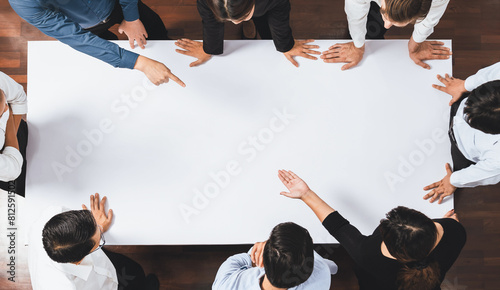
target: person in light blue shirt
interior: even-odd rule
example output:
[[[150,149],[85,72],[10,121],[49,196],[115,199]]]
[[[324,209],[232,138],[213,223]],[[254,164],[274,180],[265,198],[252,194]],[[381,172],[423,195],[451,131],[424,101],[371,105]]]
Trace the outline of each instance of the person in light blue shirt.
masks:
[[[8,0],[11,6],[19,16],[48,36],[53,37],[79,51],[99,59],[115,67],[141,70],[155,85],[168,82],[169,78],[184,86],[183,82],[174,75],[164,64],[121,48],[116,44],[109,41],[119,39],[107,29],[120,22],[118,31],[127,35],[131,48],[134,49],[135,43],[144,49],[147,42],[146,38],[157,40],[168,39],[168,33],[160,17],[142,2],[137,0]]]
[[[278,290],[283,289],[304,290],[308,289],[321,290],[330,290],[331,275],[336,273],[338,269],[335,263],[322,257],[313,250],[312,240],[307,230],[297,224],[289,222],[280,224],[273,229],[269,238],[266,242],[256,243],[248,253],[237,254],[230,257],[220,266],[212,286],[212,290]]]

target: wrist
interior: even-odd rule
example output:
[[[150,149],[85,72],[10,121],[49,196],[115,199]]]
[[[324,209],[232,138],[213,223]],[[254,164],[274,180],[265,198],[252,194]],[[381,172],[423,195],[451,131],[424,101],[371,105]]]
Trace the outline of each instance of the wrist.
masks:
[[[139,55],[134,66],[134,69],[136,69],[142,72],[144,72],[146,66],[146,62],[149,60],[148,58],[141,55]]]
[[[312,198],[315,194],[311,189],[309,189],[299,198],[303,201],[306,202]]]

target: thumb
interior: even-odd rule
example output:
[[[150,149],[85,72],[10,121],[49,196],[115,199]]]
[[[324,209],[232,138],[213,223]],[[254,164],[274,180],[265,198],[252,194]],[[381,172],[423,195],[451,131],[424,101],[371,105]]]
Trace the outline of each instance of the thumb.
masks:
[[[125,31],[121,28],[121,24],[118,28],[118,32],[121,34],[125,33],[123,32]]]
[[[84,205],[86,204],[82,204],[82,208],[85,210],[88,210],[86,206]]]
[[[292,56],[286,55],[285,55],[288,60],[296,67],[299,67],[299,65]]]
[[[108,220],[110,220],[111,221],[113,217],[113,212],[110,208],[108,211]]]
[[[281,194],[279,195],[283,195],[289,197],[290,193],[285,191],[283,191],[279,193]]]
[[[421,60],[417,60],[416,63],[418,65],[424,68],[425,69],[430,69],[430,66],[422,61]]]
[[[351,63],[348,63],[342,66],[341,70],[343,71],[349,69],[354,66],[355,66],[355,63],[353,62],[349,62]]]
[[[191,63],[190,64],[189,66],[191,67],[195,67],[200,65],[204,62],[199,59]]]
[[[450,164],[448,163],[446,163],[445,169],[446,167],[447,174],[452,174],[452,170]]]

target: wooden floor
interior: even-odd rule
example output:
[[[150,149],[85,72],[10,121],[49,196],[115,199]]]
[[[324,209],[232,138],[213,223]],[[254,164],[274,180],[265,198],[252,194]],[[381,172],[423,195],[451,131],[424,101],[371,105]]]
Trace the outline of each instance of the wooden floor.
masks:
[[[500,289],[500,185],[460,190],[455,195],[456,210],[468,233],[468,241],[460,257],[448,274],[442,289],[487,289],[496,290]],[[500,61],[500,0],[451,0],[447,11],[432,36],[434,38],[453,39],[454,76],[463,78],[490,64]],[[109,247],[109,249],[125,254],[141,263],[147,273],[153,272],[159,276],[162,289],[209,289],[219,265],[230,255],[248,250],[249,245],[237,246],[163,246],[145,247],[131,246]],[[347,38],[347,24],[342,0],[291,0],[292,4],[291,24],[296,38],[334,39]],[[0,70],[11,76],[26,87],[27,57],[26,53],[27,41],[50,39],[22,20],[12,11],[7,0],[0,0]],[[142,0],[161,16],[169,31],[172,38],[184,37],[200,39],[202,35],[201,20],[198,16],[194,0]],[[340,269],[338,274],[333,277],[332,289],[357,289],[356,280],[351,270],[352,262],[340,245],[318,246],[318,252],[338,263]],[[26,263],[26,249],[21,248],[18,258],[16,284],[7,282],[4,259],[5,255],[4,227],[2,223],[0,289],[30,289],[29,275]],[[387,38],[408,39],[411,34],[412,27],[402,28],[393,28],[387,33]],[[226,26],[226,39],[240,39],[240,27],[231,24]],[[2,217],[6,214],[5,197],[2,195],[0,206]]]

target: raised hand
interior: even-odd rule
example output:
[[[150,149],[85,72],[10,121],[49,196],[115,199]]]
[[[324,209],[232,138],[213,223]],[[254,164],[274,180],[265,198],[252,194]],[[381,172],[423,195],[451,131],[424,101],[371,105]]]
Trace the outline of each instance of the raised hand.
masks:
[[[289,192],[284,191],[280,194],[288,197],[297,199],[301,199],[305,196],[311,191],[308,185],[300,178],[296,174],[291,171],[279,170],[278,175],[280,179],[289,191]]]
[[[208,61],[212,57],[210,54],[206,54],[203,49],[203,42],[194,41],[189,39],[179,39],[174,44],[183,49],[176,49],[176,52],[193,57],[198,59],[190,64],[190,67],[198,66]]]
[[[138,19],[134,21],[127,21],[123,20],[121,24],[120,24],[117,31],[121,34],[125,33],[129,40],[130,47],[133,49],[135,48],[134,41],[137,42],[137,45],[144,49],[147,43],[146,39],[148,35],[144,26],[142,22]]]
[[[105,195],[102,199],[103,200],[99,200],[99,195],[97,192],[94,197],[94,195],[90,195],[90,205],[91,211],[97,224],[102,227],[103,232],[106,232],[110,227],[113,216],[113,212],[110,208],[106,216],[105,209],[105,203],[107,199]],[[83,209],[87,210],[86,204],[82,204]]]
[[[421,43],[417,43],[411,38],[408,44],[409,54],[411,59],[418,65],[426,69],[430,69],[429,65],[423,62],[424,60],[441,59],[448,59],[452,53],[450,49],[446,47],[444,47],[444,43],[439,41],[425,41]]]
[[[432,203],[439,198],[438,204],[441,204],[444,198],[451,195],[455,192],[456,189],[457,188],[450,183],[450,177],[452,173],[451,165],[447,162],[446,167],[447,175],[440,181],[436,182],[424,187],[424,190],[432,190],[424,196],[425,201],[430,198],[430,202]]]
[[[338,43],[333,45],[326,51],[322,52],[321,58],[324,62],[329,63],[347,63],[340,69],[346,70],[357,65],[362,59],[364,54],[365,46],[357,48],[352,41],[348,43]]]
[[[294,66],[298,67],[299,65],[295,59],[293,57],[298,56],[313,60],[317,60],[317,57],[315,57],[309,54],[315,54],[317,55],[322,54],[318,51],[312,49],[317,49],[320,47],[317,45],[309,45],[306,43],[314,42],[313,38],[307,40],[295,40],[295,43],[292,49],[287,52],[284,53],[285,56]]]
[[[465,81],[448,75],[446,73],[444,79],[441,75],[437,75],[438,80],[445,85],[443,86],[433,84],[432,87],[439,90],[444,92],[452,96],[452,98],[449,103],[450,106],[458,100],[459,100],[463,93],[467,92],[464,85],[465,85]]]
[[[264,248],[266,244],[266,242],[259,242],[255,243],[251,251],[250,255],[253,265],[254,263],[256,267],[264,267],[263,256]]]

